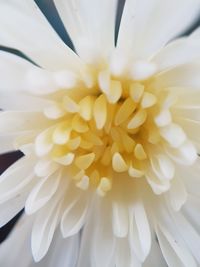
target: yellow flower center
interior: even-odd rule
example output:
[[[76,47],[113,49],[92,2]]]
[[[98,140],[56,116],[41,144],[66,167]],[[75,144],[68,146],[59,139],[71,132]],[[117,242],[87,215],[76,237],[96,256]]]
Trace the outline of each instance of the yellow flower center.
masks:
[[[137,82],[129,78],[125,79],[113,77],[106,71],[100,71],[95,76],[93,85],[90,89],[81,83],[73,89],[61,90],[55,94],[56,103],[44,110],[45,116],[52,121],[52,125],[37,137],[35,145],[38,156],[48,156],[55,162],[61,165],[68,170],[72,178],[78,187],[85,190],[91,187],[96,188],[99,195],[104,196],[112,187],[116,173],[121,173],[125,172],[131,178],[139,178],[145,175],[148,170],[153,151],[166,142],[174,146],[179,145],[185,141],[186,137],[184,133],[180,127],[172,122],[170,108],[174,101],[166,91],[156,91],[151,85],[152,77],[142,82]],[[171,173],[167,179],[171,179],[173,175],[173,170]],[[170,164],[164,159],[165,164]],[[170,165],[170,170],[173,169]]]

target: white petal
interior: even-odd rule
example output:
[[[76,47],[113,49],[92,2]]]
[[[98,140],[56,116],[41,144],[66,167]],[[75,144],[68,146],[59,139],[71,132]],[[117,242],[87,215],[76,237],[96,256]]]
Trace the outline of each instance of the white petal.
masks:
[[[160,177],[160,179],[169,179],[169,180],[173,178],[174,174],[174,166],[172,162],[166,155],[162,154],[159,154],[150,158],[151,162],[151,165],[153,170],[156,174],[156,175]]]
[[[98,225],[99,226],[95,227],[93,237],[92,236],[93,241],[92,245],[91,258],[93,266],[97,267],[108,266],[112,263],[113,254],[115,250],[115,238],[112,231],[111,218],[111,207],[109,203],[106,203],[106,199],[104,203],[103,201],[101,207],[98,206],[94,209],[98,208],[98,213],[95,219],[95,220]],[[101,224],[97,223],[101,220]]]
[[[1,81],[0,86],[1,91],[10,92],[16,91],[25,90],[27,85],[25,80],[25,76],[28,72],[30,69],[34,68],[34,65],[28,61],[16,55],[8,53],[9,52],[0,51],[0,77]]]
[[[154,85],[153,85],[155,89],[161,89],[169,87],[181,87],[186,88],[185,90],[188,90],[188,87],[192,89],[192,92],[196,90],[196,91],[199,90],[200,84],[200,79],[199,72],[200,66],[199,62],[195,62],[193,63],[189,63],[178,66],[172,69],[170,69],[157,75],[155,81]],[[181,92],[183,89],[181,88]]]
[[[35,151],[37,155],[37,156],[41,157],[46,155],[50,152],[53,147],[53,143],[52,138],[54,128],[55,129],[54,125],[53,127],[49,128],[42,132],[38,135],[37,136],[35,140]]]
[[[23,216],[16,225],[15,227],[7,239],[1,244],[0,249],[0,265],[6,267],[11,267],[16,266],[16,262],[21,267],[25,267],[30,266],[31,262],[33,262],[31,252],[30,239],[30,235],[32,224],[33,218],[29,217]],[[12,258],[11,255],[11,250],[12,252]]]
[[[79,249],[80,237],[79,235],[75,235],[72,237],[65,239],[62,237],[58,229],[55,233],[55,235],[51,245],[47,254],[44,259],[35,265],[35,261],[31,266],[28,267],[36,267],[34,266],[41,267],[69,267],[76,267],[76,263],[78,258]]]
[[[25,202],[28,195],[28,194],[26,191],[19,194],[14,198],[2,204],[0,204],[0,227],[4,226],[6,224],[16,215],[24,208]]]
[[[52,101],[29,96],[25,94],[29,92],[36,95],[44,95],[53,93],[58,90],[72,88],[75,84],[75,80],[73,85],[72,82],[67,71],[63,74],[65,78],[65,84],[63,85],[60,80],[57,76],[62,72],[60,71],[56,72],[50,71],[45,70],[34,65],[28,61],[18,56],[4,51],[0,51],[0,77],[1,81],[0,88],[0,96],[5,97],[0,101],[0,108],[1,106],[1,101],[2,101],[3,108],[7,108],[7,105],[14,109],[16,105],[20,111],[24,109],[36,108],[38,103],[38,108],[51,105]],[[9,104],[9,99],[5,98],[7,92],[14,92],[15,94],[23,92],[24,94],[15,96],[19,99],[16,104],[13,99]],[[32,99],[32,101],[29,108],[27,102],[23,103],[23,101],[20,97]]]
[[[4,110],[9,110],[13,111],[15,110],[22,111],[26,110],[27,111],[43,111],[45,107],[46,107],[52,104],[52,101],[51,101],[37,97],[24,94],[17,92],[7,93],[9,92],[0,92],[0,108]],[[14,86],[14,79],[8,79],[9,81],[12,80]],[[17,83],[15,80],[15,84],[17,87]],[[3,79],[0,78],[2,82]],[[6,87],[2,88],[5,89],[6,89]]]
[[[200,262],[200,256],[199,252],[200,240],[200,236],[199,234],[192,226],[187,220],[181,213],[175,213],[174,220],[176,222],[177,228],[179,231],[188,247],[198,262],[199,264]],[[190,266],[189,264],[188,266]]]
[[[160,133],[163,138],[170,144],[170,146],[174,147],[178,147],[183,144],[186,140],[186,135],[182,128],[179,125],[172,123],[171,124],[164,127],[160,128]]]
[[[137,257],[132,250],[131,252],[130,249],[129,244],[127,238],[121,238],[117,240],[116,244],[115,261],[116,267],[120,267],[124,266],[129,267],[142,267],[142,265],[140,261],[139,261]]]
[[[167,146],[166,145],[165,150],[170,157],[174,160],[180,164],[185,165],[193,165],[197,158],[197,152],[194,145],[191,142],[187,141],[178,148],[172,148]]]
[[[198,121],[190,119],[189,119],[186,117],[177,117],[176,120],[179,125],[181,125],[181,126],[187,134],[190,139],[190,140],[195,142],[200,143],[200,134],[199,136],[200,128],[200,120]],[[194,116],[196,116],[195,114],[198,114],[198,111],[195,111],[194,109]]]
[[[57,35],[44,16],[34,1],[22,2],[20,0],[16,0],[15,4],[5,1],[1,3],[0,16],[0,23],[1,27],[0,36],[0,41],[1,45],[14,48],[19,50],[23,52],[35,62],[39,65],[45,68],[53,70],[57,69],[61,69],[70,66],[70,68],[79,68],[79,62],[78,58],[61,40]]]
[[[55,193],[58,188],[60,181],[60,173],[57,172],[50,176],[44,178],[36,184],[36,185],[32,190],[29,195],[26,201],[25,210],[27,214],[32,214],[38,210],[46,204],[51,198]]]
[[[88,208],[87,201],[86,197],[82,197],[78,199],[78,195],[76,200],[69,205],[68,207],[64,212],[61,221],[61,231],[64,238],[71,236],[77,233],[82,227],[85,221],[87,213]]]
[[[172,180],[169,192],[166,193],[166,197],[170,199],[171,204],[175,211],[179,211],[185,202],[186,202],[187,198],[187,194],[185,186],[181,179],[183,178],[178,176],[180,174],[177,174],[177,177],[176,177]]]
[[[91,233],[91,229],[95,230],[95,222],[97,211],[96,207],[95,209],[92,209],[91,207],[89,214],[88,212],[88,217],[81,233],[81,237],[80,252],[77,264],[77,267],[90,267],[92,266],[91,259],[91,253],[93,245],[93,242],[91,237],[93,237],[93,230]],[[95,202],[94,202],[95,204],[97,203]],[[92,232],[92,236],[91,234]]]
[[[5,171],[0,177],[0,202],[2,203],[17,196],[20,193],[30,184],[34,183],[34,180],[35,176],[33,172],[33,167],[35,163],[35,160],[27,156],[20,159]]]
[[[1,154],[15,150],[14,141],[17,136],[18,135],[0,135],[0,144],[1,142],[0,150],[0,154]]]
[[[176,172],[183,182],[186,188],[186,191],[190,194],[197,197],[200,197],[200,192],[198,189],[200,185],[199,166],[199,156],[196,161],[192,166],[193,167],[188,168],[188,166],[178,165],[176,167]],[[188,202],[184,203],[187,204],[187,203]]]
[[[125,204],[121,202],[117,203],[118,202],[113,202],[112,205],[112,222],[114,235],[121,238],[126,236],[128,232],[129,225],[128,218],[128,210]]]
[[[169,190],[170,186],[169,180],[161,178],[160,177],[156,175],[157,174],[152,172],[154,171],[149,170],[145,175],[146,178],[154,193],[159,195],[160,194]]]
[[[61,0],[54,0],[55,4],[67,30],[71,37],[77,51],[79,55],[87,61],[92,61],[100,56],[107,56],[110,51],[114,46],[115,18],[117,4],[117,0],[109,0],[111,1],[103,0],[102,1],[96,0],[91,1],[89,0],[82,1],[78,0],[74,1],[74,0],[67,1]],[[101,44],[104,43],[104,46]]]
[[[144,263],[143,267],[156,267],[154,266],[163,267],[168,267],[164,259],[159,245],[156,239],[156,237],[155,237],[153,238],[152,239],[151,250],[148,257],[146,259]]]
[[[197,212],[200,208],[200,198],[198,196],[192,195],[188,195],[187,201],[183,207],[182,210],[182,212],[185,217],[198,232],[199,234],[199,230],[200,224],[199,226],[200,217],[200,213],[198,212]],[[193,186],[196,187],[196,186],[197,185]]]
[[[172,235],[168,230],[163,227],[160,227],[156,229],[156,231],[161,249],[165,259],[169,266],[170,267],[186,267],[190,266],[193,267],[197,267],[195,261],[187,249],[177,240],[175,236]]]
[[[177,0],[162,1],[158,0],[142,0],[138,1],[134,0],[126,0],[119,32],[118,47],[127,50],[133,54],[133,57],[143,58],[147,58],[153,54],[170,40],[182,32],[195,19],[199,12],[199,0],[194,0],[190,1],[186,0],[181,1]]]
[[[55,172],[60,166],[59,164],[53,161],[51,160],[53,159],[43,158],[39,160],[35,166],[34,170],[36,175],[40,177],[43,177],[48,176],[54,173],[55,173]]]
[[[183,39],[176,40],[165,47],[158,52],[151,60],[156,64],[159,71],[160,71],[173,67],[197,60],[199,58],[200,60],[200,52],[199,48],[200,44],[200,38],[199,40],[195,40],[188,38],[181,38]]]
[[[21,111],[6,111],[4,112],[0,112],[0,132],[6,133],[11,132],[16,132],[42,129],[49,124],[48,122],[41,112]]]
[[[138,258],[139,259],[143,262],[147,256],[150,250],[151,246],[151,234],[149,225],[146,213],[144,206],[142,202],[137,202],[132,209],[130,209],[130,230],[129,240],[131,247],[134,251]]]
[[[131,77],[135,80],[143,80],[147,79],[152,76],[156,72],[157,68],[155,64],[151,62],[143,61],[135,61],[131,67]]]
[[[33,226],[32,233],[31,244],[33,256],[35,261],[37,262],[41,260],[45,255],[47,252],[52,241],[55,230],[58,224],[58,221],[60,217],[61,209],[61,203],[59,203],[59,198],[61,197],[57,195],[49,201],[47,206],[44,207],[37,216]]]

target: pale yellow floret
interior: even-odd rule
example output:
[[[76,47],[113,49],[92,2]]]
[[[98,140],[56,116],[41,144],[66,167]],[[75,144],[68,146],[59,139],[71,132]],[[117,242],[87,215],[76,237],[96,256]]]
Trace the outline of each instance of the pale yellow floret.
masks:
[[[98,187],[97,189],[97,193],[101,196],[105,196],[106,193],[111,190],[112,184],[110,179],[106,177],[102,177]]]
[[[79,106],[74,100],[67,96],[66,95],[63,99],[63,105],[67,112],[68,111],[70,113],[74,113],[78,112],[80,107]]]
[[[144,108],[148,108],[152,106],[156,103],[157,99],[156,98],[153,94],[147,92],[146,91],[143,95],[141,103],[141,107]]]
[[[76,166],[83,170],[87,169],[92,163],[94,161],[95,155],[94,153],[88,153],[90,154],[83,155],[76,158],[75,162]]]
[[[145,121],[147,117],[147,113],[146,110],[142,109],[139,109],[133,116],[131,120],[129,121],[128,125],[128,129],[133,129],[137,128],[142,125]]]
[[[154,94],[147,81],[141,82],[114,77],[106,69],[94,74],[90,89],[84,88],[68,92],[60,97],[58,103],[45,110],[44,114],[47,118],[52,120],[53,125],[38,135],[35,142],[35,150],[38,156],[47,156],[71,173],[75,184],[80,189],[85,190],[91,187],[95,189],[100,196],[105,196],[112,189],[112,185],[115,181],[115,177],[116,173],[126,173],[128,177],[135,178],[141,178],[146,176],[147,170],[151,164],[151,158],[148,154],[152,145],[161,146],[168,144],[174,148],[178,148],[178,153],[183,155],[185,152],[183,145],[186,140],[186,136],[181,128],[173,122],[170,108],[172,104],[169,95],[165,91]],[[150,179],[149,184],[153,183]]]
[[[125,161],[120,153],[115,153],[113,156],[112,160],[112,164],[113,168],[116,172],[123,172],[127,171],[128,167]]]
[[[87,121],[91,120],[93,113],[94,97],[90,96],[86,96],[86,97],[82,99],[79,103],[79,113],[82,118]]]
[[[115,125],[119,125],[125,121],[126,121],[129,116],[133,113],[136,108],[136,105],[133,100],[130,97],[126,99],[119,108],[116,114],[115,119]]]
[[[96,124],[97,129],[102,129],[104,126],[106,122],[107,114],[107,102],[105,97],[103,94],[101,95],[95,100],[94,107],[94,117]]]
[[[136,159],[141,160],[143,160],[147,158],[147,156],[142,145],[141,144],[137,144],[135,147],[134,152],[134,156],[135,154]]]
[[[132,98],[134,102],[138,103],[140,100],[143,94],[144,90],[144,85],[143,85],[139,83],[133,83],[132,85],[131,83],[130,90],[130,95]]]

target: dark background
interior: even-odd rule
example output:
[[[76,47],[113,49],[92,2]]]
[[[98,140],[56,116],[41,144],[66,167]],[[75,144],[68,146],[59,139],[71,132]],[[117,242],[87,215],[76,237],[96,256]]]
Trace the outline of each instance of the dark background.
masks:
[[[54,5],[52,0],[35,0],[35,1],[49,21],[50,23],[54,28],[66,44],[73,49],[73,45],[60,19]],[[21,152],[17,151],[14,152],[2,155],[0,155],[0,174],[13,163],[18,159],[24,155]],[[23,212],[22,210],[17,216],[6,225],[4,227],[0,228],[0,243],[5,239],[10,232],[13,227],[20,216]],[[124,4],[125,0],[119,0],[118,11],[116,21],[116,37],[119,28],[119,24]],[[199,18],[197,18],[195,22],[183,35],[187,35],[189,34],[200,25],[200,15]],[[21,52],[14,49],[0,46],[0,50],[3,50],[11,52],[19,55],[24,57],[24,56]]]

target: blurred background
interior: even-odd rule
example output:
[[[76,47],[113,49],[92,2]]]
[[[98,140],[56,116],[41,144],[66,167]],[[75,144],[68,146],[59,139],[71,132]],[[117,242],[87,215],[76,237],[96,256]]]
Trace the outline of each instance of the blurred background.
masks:
[[[52,26],[57,32],[65,43],[70,47],[73,49],[73,45],[68,34],[67,33],[61,21],[53,3],[53,0],[34,0],[46,17]],[[0,155],[0,174],[13,163],[18,159],[24,155],[21,152],[17,151],[14,152],[2,155]],[[19,218],[23,211],[21,211],[17,216],[6,225],[4,227],[0,228],[0,243],[3,242],[10,232]],[[119,2],[116,20],[116,31],[115,36],[117,36],[121,16],[125,0],[119,0]],[[199,17],[197,17],[193,25],[189,25],[191,26],[182,34],[182,36],[190,34],[195,29],[200,26],[200,15],[199,13]],[[10,48],[0,46],[0,50],[8,51],[19,55],[23,57],[25,57],[21,52]]]

